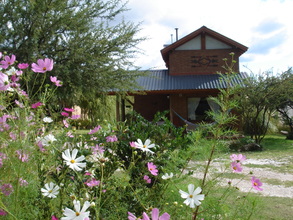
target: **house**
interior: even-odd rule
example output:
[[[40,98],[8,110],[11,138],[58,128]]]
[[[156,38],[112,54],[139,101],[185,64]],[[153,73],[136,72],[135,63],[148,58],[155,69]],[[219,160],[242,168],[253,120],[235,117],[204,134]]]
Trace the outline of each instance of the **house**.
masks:
[[[239,57],[249,48],[206,27],[203,26],[197,30],[167,46],[161,50],[161,54],[167,69],[157,70],[151,70],[149,76],[140,77],[137,82],[143,88],[139,91],[145,94],[129,94],[134,96],[133,109],[148,120],[152,120],[155,114],[159,111],[169,110],[170,113],[169,118],[175,126],[182,126],[187,122],[195,123],[206,119],[205,111],[210,110],[215,110],[219,107],[208,97],[215,96],[219,93],[219,88],[223,88],[217,72],[223,72],[224,58],[231,59],[230,53],[234,52],[234,58],[237,62],[234,71],[239,72]],[[239,73],[239,77],[235,80],[239,82],[247,75],[243,73]]]

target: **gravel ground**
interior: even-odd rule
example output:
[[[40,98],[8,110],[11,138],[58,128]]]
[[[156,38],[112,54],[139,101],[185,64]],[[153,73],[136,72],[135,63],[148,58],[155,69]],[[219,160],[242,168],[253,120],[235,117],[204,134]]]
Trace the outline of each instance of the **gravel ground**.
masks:
[[[242,179],[243,180],[221,178],[219,184],[225,186],[223,185],[227,185],[228,181],[231,181],[232,186],[237,186],[241,191],[246,192],[250,191],[254,193],[258,193],[262,195],[267,196],[284,197],[293,198],[293,187],[287,187],[283,184],[279,185],[274,185],[265,182],[268,180],[277,180],[277,182],[282,182],[289,181],[293,183],[293,173],[280,173],[273,170],[269,168],[257,168],[247,167],[246,165],[252,164],[261,165],[270,164],[268,165],[281,166],[289,161],[285,160],[287,159],[282,159],[282,161],[277,161],[270,159],[257,160],[253,159],[249,159],[244,161],[242,166],[244,174],[249,174],[246,178]],[[215,160],[211,165],[211,169],[218,173],[225,172],[231,172],[230,167],[227,168],[227,162],[229,165],[229,160],[223,161]],[[259,191],[252,189],[250,179],[251,176],[254,176],[259,179],[263,182],[263,191]],[[196,173],[193,176],[196,178],[202,178],[202,174]],[[189,168],[195,167],[197,163],[192,161]],[[248,173],[252,172],[253,174]]]

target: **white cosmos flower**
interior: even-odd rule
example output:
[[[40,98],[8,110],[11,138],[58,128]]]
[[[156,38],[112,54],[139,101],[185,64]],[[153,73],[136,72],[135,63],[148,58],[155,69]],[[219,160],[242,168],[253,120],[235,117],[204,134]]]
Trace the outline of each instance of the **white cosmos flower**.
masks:
[[[80,171],[83,169],[80,169],[86,167],[86,163],[80,163],[86,158],[83,155],[77,158],[76,157],[78,150],[77,149],[73,149],[71,155],[69,148],[62,153],[62,157],[66,162],[67,165],[72,169],[76,171]]]
[[[43,120],[43,122],[48,123],[50,123],[54,121],[49,117],[44,117]]]
[[[84,205],[83,206],[81,210],[81,208],[80,201],[76,200],[73,201],[74,206],[74,210],[70,209],[66,207],[63,214],[66,216],[64,217],[62,217],[61,220],[80,220],[89,219],[89,216],[90,212],[85,210],[89,209],[90,203],[89,201],[85,201]]]
[[[142,139],[137,139],[137,143],[136,141],[135,144],[136,148],[137,148],[145,152],[149,152],[153,154],[154,152],[149,149],[155,147],[155,144],[150,144],[151,142],[148,138],[145,142],[144,144],[141,140]]]
[[[56,197],[59,193],[59,189],[61,188],[57,185],[56,185],[52,182],[48,183],[50,184],[46,183],[44,187],[45,188],[41,188],[41,191],[44,197],[45,196],[51,198],[56,198]]]
[[[179,192],[181,195],[181,197],[187,199],[183,202],[188,206],[190,206],[190,208],[195,208],[195,205],[198,206],[201,204],[200,200],[204,200],[204,194],[198,194],[203,190],[199,187],[197,187],[194,191],[194,186],[193,184],[189,184],[188,187],[188,193],[181,190],[179,190]]]
[[[166,173],[162,176],[162,179],[169,179],[173,177],[173,173],[171,172],[170,174]]]
[[[57,141],[57,140],[54,135],[50,134],[49,134],[44,137],[37,137],[36,140],[37,143],[41,142],[42,146],[47,146],[51,144],[55,141]]]

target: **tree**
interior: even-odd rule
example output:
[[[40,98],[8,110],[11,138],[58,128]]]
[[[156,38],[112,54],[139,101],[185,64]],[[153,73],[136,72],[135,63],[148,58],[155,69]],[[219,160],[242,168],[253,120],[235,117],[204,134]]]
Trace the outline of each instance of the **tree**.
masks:
[[[287,136],[287,139],[293,139],[293,120],[292,113],[291,113],[293,109],[293,78],[292,69],[290,69],[287,71],[286,80],[290,82],[289,83],[291,82],[291,86],[289,85],[287,89],[289,90],[287,91],[289,95],[283,97],[283,99],[277,107],[277,110],[281,117],[284,124],[288,126],[290,130]]]
[[[239,89],[237,100],[238,98],[244,133],[251,136],[257,144],[260,144],[262,140],[266,134],[268,129],[270,120],[272,116],[276,111],[278,106],[282,105],[287,99],[293,95],[292,88],[292,77],[291,68],[278,76],[274,76],[269,72],[255,76],[248,77],[244,82],[245,86]]]
[[[15,54],[19,61],[31,63],[36,61],[39,58],[50,58],[54,60],[54,69],[50,74],[58,77],[65,84],[58,91],[56,98],[63,108],[64,105],[70,106],[75,105],[88,105],[85,101],[90,101],[98,98],[101,93],[106,92],[110,89],[126,90],[135,86],[135,78],[140,74],[132,59],[139,51],[137,47],[138,43],[145,39],[135,37],[139,30],[139,26],[130,22],[126,22],[122,17],[123,13],[126,9],[126,5],[119,0],[110,0],[106,1],[100,0],[6,0],[0,2],[0,51],[7,51],[8,54]],[[35,88],[40,87],[42,74],[38,74],[34,79],[30,79],[26,89],[29,95],[35,92]]]

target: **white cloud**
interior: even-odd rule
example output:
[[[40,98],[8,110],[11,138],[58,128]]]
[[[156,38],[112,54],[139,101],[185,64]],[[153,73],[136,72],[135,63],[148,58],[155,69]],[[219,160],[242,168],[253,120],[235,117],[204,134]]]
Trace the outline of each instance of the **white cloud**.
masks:
[[[293,4],[293,0],[204,0],[129,0],[128,6],[131,10],[125,14],[126,20],[131,20],[135,22],[142,21],[140,36],[147,36],[149,39],[140,44],[140,48],[144,50],[145,54],[139,57],[136,64],[140,66],[144,69],[153,68],[166,68],[161,56],[160,50],[163,49],[163,45],[171,43],[171,34],[173,34],[173,40],[175,40],[175,32],[174,28],[179,28],[178,32],[179,38],[183,37],[201,27],[205,26],[248,47],[248,50],[242,57],[240,65],[241,71],[248,71],[243,65],[247,66],[254,72],[265,71],[272,68],[276,71],[286,71],[288,67],[293,66],[293,51],[291,47],[293,44],[293,27],[291,23],[293,16],[292,10]]]

